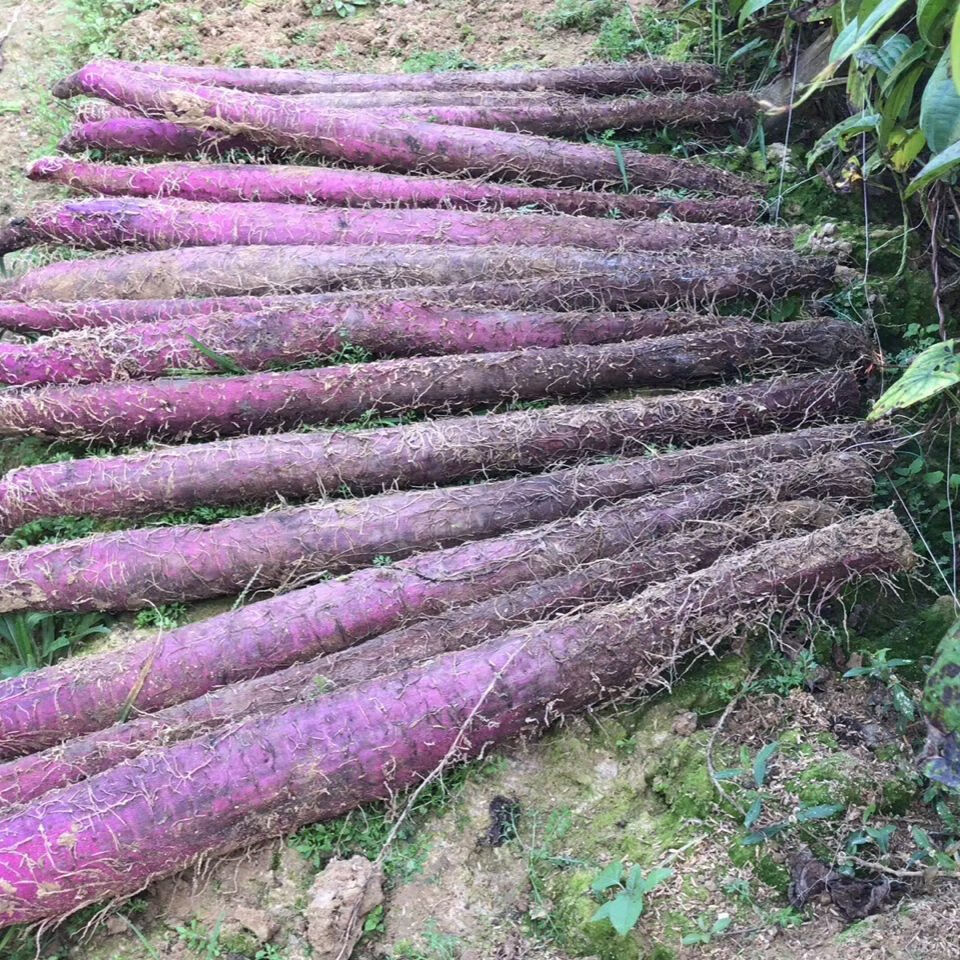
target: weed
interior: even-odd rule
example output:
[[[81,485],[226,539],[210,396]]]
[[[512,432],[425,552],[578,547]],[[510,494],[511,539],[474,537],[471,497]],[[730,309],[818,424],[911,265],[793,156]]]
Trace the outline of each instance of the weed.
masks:
[[[624,865],[621,860],[611,864],[596,877],[591,885],[591,891],[597,897],[607,896],[613,890],[613,896],[601,905],[591,918],[592,923],[607,920],[620,936],[625,936],[636,926],[645,908],[645,896],[675,874],[672,868],[655,868],[645,874],[640,866],[635,865],[624,875]]]
[[[458,956],[460,941],[457,937],[440,932],[436,926],[436,922],[431,919],[427,924],[426,930],[420,935],[422,946],[418,946],[411,941],[401,941],[394,948],[390,956],[394,960],[454,960]]]
[[[86,642],[109,631],[105,616],[97,613],[79,614],[64,614],[40,612],[0,614],[0,660],[4,665],[0,670],[0,677],[8,678],[52,664],[76,651]]]
[[[556,0],[555,7],[545,18],[546,23],[559,29],[573,29],[583,32],[592,31],[617,12],[617,4],[612,0]]]
[[[395,810],[403,808],[404,797],[400,796],[392,803],[374,803],[352,811],[339,818],[304,827],[292,838],[291,845],[319,869],[333,857],[344,858],[358,854],[373,860],[379,857],[395,823]],[[417,874],[422,868],[427,852],[421,829],[430,818],[443,813],[469,782],[492,775],[502,766],[503,758],[492,758],[466,764],[454,769],[446,776],[433,781],[419,793],[384,859],[384,872],[389,879],[401,880]]]
[[[440,71],[459,69],[477,69],[479,65],[475,62],[463,56],[460,51],[420,51],[403,60],[402,71],[409,73]]]
[[[153,628],[161,630],[168,630],[176,628],[185,622],[187,615],[187,609],[185,603],[172,603],[151,607],[140,611],[136,614],[135,623],[138,628]]]
[[[225,950],[221,942],[222,922],[222,916],[217,922],[212,930],[208,930],[194,917],[187,926],[179,926],[174,929],[179,937],[190,950],[207,960],[216,960],[224,955]]]

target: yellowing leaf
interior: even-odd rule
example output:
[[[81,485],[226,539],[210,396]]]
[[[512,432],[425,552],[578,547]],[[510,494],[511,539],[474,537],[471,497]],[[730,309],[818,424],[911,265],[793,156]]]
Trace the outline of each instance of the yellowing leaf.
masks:
[[[910,167],[926,144],[926,140],[922,131],[918,129],[909,134],[901,128],[893,133],[890,138],[889,145],[891,147],[890,164],[896,172],[903,173]]]
[[[928,399],[960,383],[960,356],[955,352],[956,340],[950,340],[935,344],[915,357],[899,381],[881,396],[868,416],[867,420],[875,420],[896,410],[911,406]]]

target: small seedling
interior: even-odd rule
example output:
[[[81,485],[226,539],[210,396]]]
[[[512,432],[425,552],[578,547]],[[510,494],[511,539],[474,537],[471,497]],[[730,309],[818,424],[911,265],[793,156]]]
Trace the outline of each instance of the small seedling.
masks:
[[[662,883],[674,875],[675,871],[669,868],[655,868],[645,875],[638,864],[631,867],[624,882],[624,864],[619,861],[611,864],[598,875],[591,885],[591,890],[597,897],[616,889],[614,897],[602,904],[591,918],[591,922],[608,920],[619,936],[624,936],[634,929],[645,909],[645,896]]]

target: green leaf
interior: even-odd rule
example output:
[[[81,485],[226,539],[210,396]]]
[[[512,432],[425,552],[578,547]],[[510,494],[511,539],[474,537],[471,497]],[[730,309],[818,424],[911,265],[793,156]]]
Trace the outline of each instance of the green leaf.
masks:
[[[918,191],[923,189],[933,181],[942,179],[951,174],[960,162],[960,140],[958,142],[937,154],[924,166],[906,188],[904,197],[909,197]]]
[[[754,764],[754,777],[756,786],[758,789],[762,787],[766,779],[768,764],[773,755],[777,752],[779,745],[777,741],[773,742],[764,746],[757,754]]]
[[[773,837],[785,831],[790,825],[786,823],[778,823],[764,827],[757,831],[749,834],[741,839],[741,844],[745,846],[751,846],[760,844]]]
[[[727,914],[716,919],[711,929],[711,933],[715,935],[725,932],[731,924],[733,919],[731,915]]]
[[[745,816],[743,825],[746,830],[751,829],[758,819],[762,811],[763,806],[763,802],[762,798],[758,796],[754,801]]]
[[[869,113],[863,112],[838,123],[817,140],[808,154],[807,160],[808,168],[812,167],[816,159],[829,149],[840,147],[846,138],[861,133],[875,131],[882,118],[880,113]]]
[[[814,806],[802,807],[796,812],[796,822],[801,823],[832,818],[838,814],[844,812],[847,807],[843,804],[822,804]]]
[[[939,47],[943,41],[949,11],[953,0],[918,0],[916,17],[918,31],[922,39],[931,47]]]
[[[591,885],[591,889],[594,894],[600,894],[612,887],[620,884],[623,873],[623,865],[622,861],[615,861],[608,865],[594,880]]]
[[[960,6],[959,4],[951,26],[950,55],[951,68],[955,90],[960,95]]]
[[[856,55],[857,62],[874,67],[880,73],[886,76],[896,67],[902,58],[911,47],[910,40],[900,32],[891,36],[879,46],[866,44]]]
[[[668,879],[674,876],[675,872],[672,868],[655,868],[647,875],[642,884],[644,892],[649,892]]]
[[[224,372],[234,374],[241,375],[248,372],[232,359],[218,352],[207,346],[191,335],[187,334],[187,338],[190,342],[199,352],[213,363]]]
[[[941,153],[960,139],[960,96],[950,74],[950,50],[945,50],[926,86],[921,99],[920,126],[926,137],[928,145],[933,153]]]
[[[954,351],[956,341],[950,340],[935,344],[916,356],[899,381],[882,395],[868,415],[867,420],[875,420],[896,410],[911,406],[928,399],[960,383],[960,357]]]
[[[890,71],[881,85],[881,94],[885,96],[889,91],[905,73],[919,61],[925,61],[931,51],[928,45],[922,41],[915,41],[905,52]]]
[[[908,70],[892,88],[883,105],[882,113],[886,130],[881,130],[880,137],[885,145],[893,128],[908,113],[913,102],[916,86],[926,67],[921,63]]]
[[[714,778],[719,781],[727,781],[734,780],[743,775],[746,771],[741,768],[728,768],[716,771],[715,770]]]
[[[905,4],[907,0],[882,0],[861,20],[860,15],[849,23],[839,34],[831,49],[829,59],[830,63],[838,63],[850,56],[867,43],[884,24]]]
[[[740,11],[738,22],[739,27],[743,27],[748,18],[766,7],[773,1],[771,0],[748,0],[744,4]]]
[[[625,936],[634,928],[644,909],[643,894],[639,893],[631,896],[624,892],[611,901],[602,905],[591,917],[591,923],[607,918],[619,936]]]

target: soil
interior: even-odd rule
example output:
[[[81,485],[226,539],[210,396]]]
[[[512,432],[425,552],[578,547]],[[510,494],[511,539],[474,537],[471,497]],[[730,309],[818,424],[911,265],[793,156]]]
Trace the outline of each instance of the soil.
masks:
[[[174,59],[235,65],[310,65],[334,70],[378,72],[427,69],[435,65],[500,65],[551,66],[574,64],[589,60],[594,36],[576,31],[551,29],[547,16],[556,8],[552,0],[409,0],[359,8],[348,20],[333,13],[317,16],[310,11],[327,9],[333,2],[298,0],[202,0],[195,4],[163,3],[133,19],[118,34],[119,53],[130,58],[151,53]]]
[[[0,194],[0,217],[16,216],[30,209],[37,201],[60,195],[62,191],[47,184],[34,184],[22,174],[28,161],[54,148],[60,133],[69,117],[69,110],[49,96],[50,86],[64,70],[61,52],[69,34],[66,12],[60,3],[41,0],[0,0],[0,38],[9,28],[9,34],[0,51]]]

